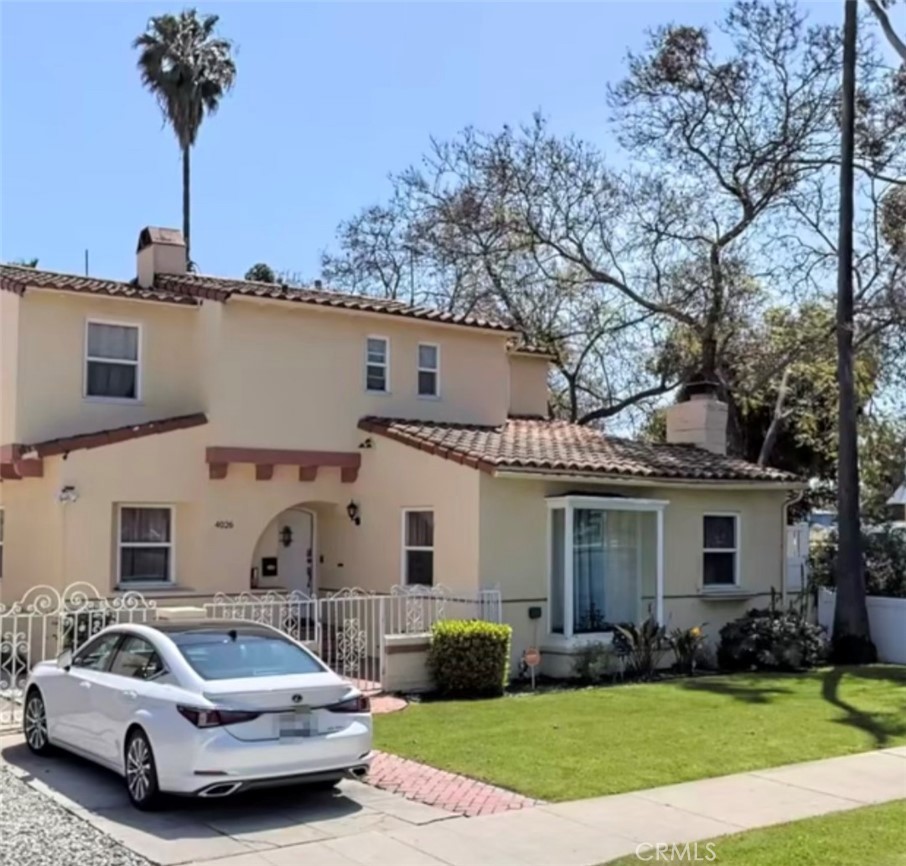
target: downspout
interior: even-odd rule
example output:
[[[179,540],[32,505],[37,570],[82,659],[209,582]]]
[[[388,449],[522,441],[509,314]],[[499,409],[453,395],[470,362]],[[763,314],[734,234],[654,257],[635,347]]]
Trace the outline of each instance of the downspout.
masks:
[[[787,559],[786,538],[788,522],[788,514],[790,507],[799,503],[805,496],[806,492],[806,488],[802,488],[798,492],[794,491],[785,499],[782,505],[782,513],[781,576],[781,599],[784,610],[787,605],[787,588],[786,584],[787,568]]]

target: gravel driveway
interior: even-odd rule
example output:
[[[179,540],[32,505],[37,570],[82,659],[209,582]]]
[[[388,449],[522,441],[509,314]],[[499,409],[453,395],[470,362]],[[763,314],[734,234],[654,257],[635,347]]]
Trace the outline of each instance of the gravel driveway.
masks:
[[[25,783],[4,766],[0,767],[0,863],[22,866],[60,866],[64,864],[78,864],[94,866],[151,866],[150,861],[134,853]]]

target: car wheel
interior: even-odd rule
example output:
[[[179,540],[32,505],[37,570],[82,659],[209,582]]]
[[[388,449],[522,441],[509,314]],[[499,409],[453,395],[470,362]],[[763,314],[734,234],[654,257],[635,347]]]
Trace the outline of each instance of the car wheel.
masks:
[[[53,750],[49,740],[46,710],[42,695],[35,687],[28,692],[26,699],[23,720],[23,731],[29,750],[38,755],[47,755]]]
[[[128,795],[133,805],[140,810],[151,811],[160,805],[161,797],[157,779],[156,766],[151,746],[145,733],[140,729],[135,729],[128,737],[125,749],[125,778]]]

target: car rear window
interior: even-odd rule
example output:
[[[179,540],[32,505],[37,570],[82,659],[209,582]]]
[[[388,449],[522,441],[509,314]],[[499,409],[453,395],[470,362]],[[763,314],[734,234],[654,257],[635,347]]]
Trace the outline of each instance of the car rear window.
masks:
[[[225,629],[214,631],[210,630],[173,633],[169,635],[192,668],[204,679],[213,680],[277,675],[316,673],[326,670],[314,657],[298,646],[279,636]]]

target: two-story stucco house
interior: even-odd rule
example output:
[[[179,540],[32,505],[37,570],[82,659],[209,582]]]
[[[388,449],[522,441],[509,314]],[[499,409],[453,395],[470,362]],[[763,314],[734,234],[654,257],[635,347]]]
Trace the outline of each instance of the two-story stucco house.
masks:
[[[589,428],[547,419],[547,355],[513,348],[519,336],[502,324],[385,301],[187,273],[182,236],[173,230],[144,229],[138,243],[136,280],[116,282],[3,265],[0,286],[0,502],[2,509],[2,594],[8,603],[36,584],[92,583],[102,595],[135,589],[170,600],[278,588],[313,593],[353,586],[383,592],[400,583],[436,583],[464,590],[500,586],[516,654],[537,641],[554,661],[613,622],[642,619],[649,609],[674,626],[706,621],[716,628],[783,583],[786,502],[798,483],[788,475],[725,456],[726,407],[705,393],[668,409],[668,445],[654,446],[609,437]]]

